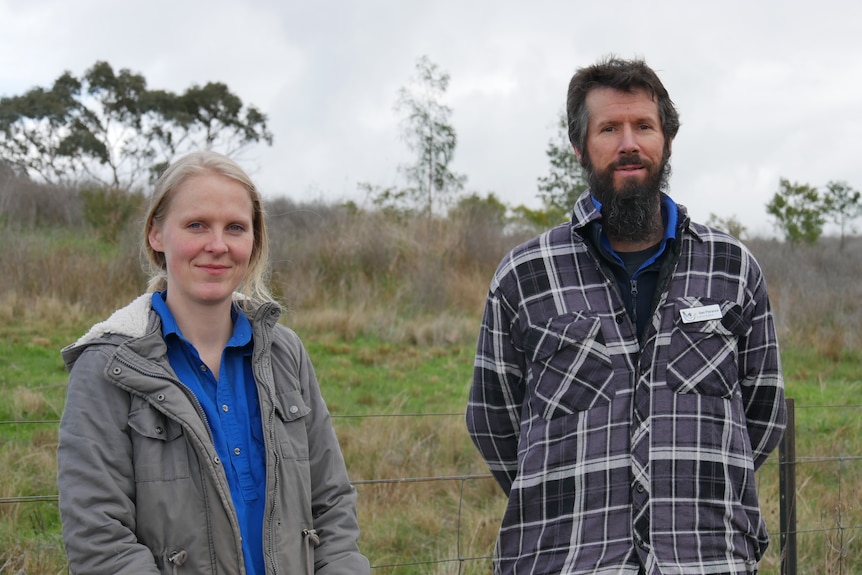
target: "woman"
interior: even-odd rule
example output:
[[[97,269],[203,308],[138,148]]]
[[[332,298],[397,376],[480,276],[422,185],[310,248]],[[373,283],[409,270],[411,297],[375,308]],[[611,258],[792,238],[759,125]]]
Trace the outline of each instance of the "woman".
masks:
[[[295,333],[277,323],[281,310],[263,285],[268,265],[267,234],[261,196],[243,170],[229,158],[209,151],[187,155],[168,168],[156,185],[142,240],[152,270],[149,291],[61,352],[71,375],[59,434],[58,476],[63,534],[72,573],[291,574],[350,575],[370,573],[368,561],[359,553],[355,495],[308,355]]]

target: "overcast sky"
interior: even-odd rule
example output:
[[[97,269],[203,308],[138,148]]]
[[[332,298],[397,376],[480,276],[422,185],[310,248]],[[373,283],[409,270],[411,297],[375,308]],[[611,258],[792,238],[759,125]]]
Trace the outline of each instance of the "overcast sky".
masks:
[[[268,197],[362,201],[357,182],[386,186],[403,184],[396,167],[412,159],[401,137],[400,118],[394,108],[399,88],[408,83],[418,57],[426,55],[452,77],[446,100],[459,141],[452,169],[467,176],[467,192],[494,193],[507,204],[537,207],[536,179],[548,173],[546,146],[555,133],[554,120],[564,107],[567,82],[575,70],[611,53],[624,57],[642,56],[659,73],[681,113],[682,126],[673,146],[671,195],[702,222],[712,214],[739,219],[754,236],[772,234],[773,225],[764,208],[783,178],[820,187],[835,179],[862,189],[862,22],[862,3],[826,0],[593,2],[571,0],[491,1],[455,0],[146,0],[0,0],[0,96],[14,96],[36,86],[49,86],[65,69],[79,75],[99,59],[144,75],[150,88],[182,91],[194,84],[218,81],[267,114],[275,145],[252,147],[241,159]]]

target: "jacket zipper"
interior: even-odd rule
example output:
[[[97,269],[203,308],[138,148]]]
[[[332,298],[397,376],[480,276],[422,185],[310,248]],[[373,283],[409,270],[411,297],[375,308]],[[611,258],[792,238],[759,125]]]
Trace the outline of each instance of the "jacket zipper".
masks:
[[[268,422],[270,449],[273,455],[273,469],[274,479],[273,492],[278,492],[279,477],[280,455],[275,435],[274,419],[276,408],[275,388],[273,384],[266,387],[272,407],[268,416]],[[268,535],[270,554],[273,574],[277,575],[279,571],[275,541],[275,516],[276,502],[274,498],[269,504],[269,530]],[[265,381],[259,376],[260,366],[260,358],[254,358],[254,374],[256,382]],[[267,330],[262,330],[260,335],[263,344],[262,349],[266,349],[271,345]],[[266,306],[266,313],[271,313],[271,306]]]

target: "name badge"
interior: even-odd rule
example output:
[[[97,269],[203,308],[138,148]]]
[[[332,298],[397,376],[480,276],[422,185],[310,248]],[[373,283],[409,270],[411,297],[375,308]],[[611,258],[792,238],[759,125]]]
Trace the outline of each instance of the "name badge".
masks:
[[[706,305],[708,306],[694,307],[680,310],[680,316],[683,323],[687,324],[723,318],[722,317],[722,313],[718,304]]]

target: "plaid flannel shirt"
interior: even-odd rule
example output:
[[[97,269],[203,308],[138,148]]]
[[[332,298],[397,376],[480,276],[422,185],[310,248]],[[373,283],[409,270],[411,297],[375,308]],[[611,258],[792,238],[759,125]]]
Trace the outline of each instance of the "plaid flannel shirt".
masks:
[[[502,261],[492,281],[480,333],[467,415],[468,432],[509,499],[496,546],[494,564],[496,574],[637,574],[641,564],[647,574],[753,574],[768,542],[756,491],[755,472],[781,440],[786,418],[780,359],[771,310],[761,269],[746,247],[726,234],[690,222],[684,207],[679,206],[679,226],[658,287],[651,321],[640,344],[614,279],[602,270],[599,257],[585,240],[585,226],[601,217],[587,192],[577,201],[571,223],[560,225],[511,251]]]

